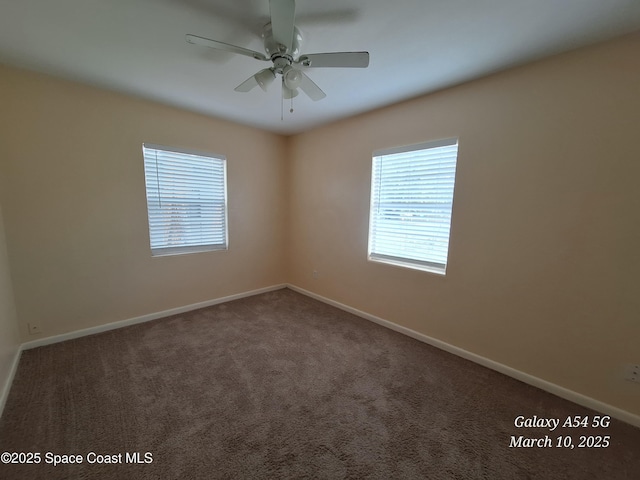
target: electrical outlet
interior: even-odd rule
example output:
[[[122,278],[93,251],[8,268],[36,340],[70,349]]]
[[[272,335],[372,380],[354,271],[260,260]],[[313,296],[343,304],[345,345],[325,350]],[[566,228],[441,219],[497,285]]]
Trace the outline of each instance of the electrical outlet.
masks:
[[[28,323],[28,330],[30,335],[33,335],[42,333],[42,331],[41,326],[30,323]]]
[[[312,275],[312,276],[314,279],[318,279],[319,277],[319,272],[317,270],[313,270]]]
[[[625,380],[636,383],[640,383],[640,365],[636,364],[628,364],[625,369]]]

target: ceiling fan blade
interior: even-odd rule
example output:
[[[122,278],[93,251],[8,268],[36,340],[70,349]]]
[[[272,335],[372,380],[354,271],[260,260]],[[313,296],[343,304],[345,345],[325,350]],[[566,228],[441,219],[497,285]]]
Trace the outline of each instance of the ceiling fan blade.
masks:
[[[326,93],[306,75],[301,71],[302,78],[299,87],[311,100],[316,101],[320,100],[326,97]]]
[[[369,64],[369,52],[336,52],[332,53],[305,54],[301,56],[296,63],[301,64],[302,66],[315,68],[328,67],[357,68],[366,68]]]
[[[189,34],[187,34],[186,37],[187,42],[197,45],[204,46],[216,49],[247,56],[264,61],[270,60],[263,54],[252,50],[222,42],[201,37]]]
[[[286,47],[287,52],[291,51],[293,42],[295,15],[295,0],[270,0],[270,4],[271,24],[273,35],[275,42]]]
[[[237,92],[248,92],[258,85],[258,83],[255,75],[253,75],[235,88],[234,90]]]

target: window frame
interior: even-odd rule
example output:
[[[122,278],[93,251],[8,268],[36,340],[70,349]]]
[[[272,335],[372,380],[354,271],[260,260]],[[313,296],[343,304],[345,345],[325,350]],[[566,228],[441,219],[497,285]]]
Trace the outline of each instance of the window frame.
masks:
[[[216,251],[225,251],[229,250],[228,203],[227,166],[227,157],[224,155],[184,148],[174,147],[144,142],[142,146],[143,160],[143,170],[145,181],[145,192],[147,211],[147,218],[149,238],[149,245],[152,257],[158,257],[169,256]],[[222,196],[224,212],[222,217],[224,222],[223,243],[204,243],[196,245],[179,245],[171,246],[153,247],[153,243],[151,229],[151,209],[152,201],[156,201],[156,199],[150,199],[150,192],[148,187],[146,149],[160,151],[174,154],[207,158],[220,163],[222,167],[222,178],[221,178],[223,189]],[[220,181],[217,176],[211,180],[215,180]],[[157,197],[160,198],[160,191]]]
[[[459,137],[449,138],[409,145],[377,150],[372,153],[369,216],[367,252],[367,261],[385,264],[427,272],[445,276],[449,260],[449,249],[451,237],[451,226],[453,219],[453,206],[455,195],[456,176],[459,153]],[[379,216],[374,209],[377,205],[375,197],[381,187],[382,179],[375,178],[377,173],[376,162],[382,162],[383,157],[393,155],[412,152],[420,152],[441,147],[456,145],[453,176],[453,185],[451,191],[451,208],[449,212],[449,218],[445,260],[444,264],[437,262],[403,256],[397,256],[374,252],[374,226]]]

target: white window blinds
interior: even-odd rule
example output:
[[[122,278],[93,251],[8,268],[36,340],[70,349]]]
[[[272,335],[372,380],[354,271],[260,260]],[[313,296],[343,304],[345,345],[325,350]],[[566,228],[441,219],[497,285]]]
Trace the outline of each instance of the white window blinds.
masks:
[[[180,150],[169,147],[147,144],[143,144],[143,150],[150,239],[152,256],[226,249],[227,244],[226,169],[226,161],[224,157]]]
[[[369,237],[369,259],[444,274],[446,270],[457,158],[457,138],[374,152],[373,161]]]

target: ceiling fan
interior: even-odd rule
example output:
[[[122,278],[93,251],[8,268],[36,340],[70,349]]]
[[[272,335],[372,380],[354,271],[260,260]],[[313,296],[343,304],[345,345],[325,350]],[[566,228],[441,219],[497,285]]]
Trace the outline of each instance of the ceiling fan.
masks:
[[[265,92],[278,75],[282,75],[282,93],[284,99],[291,99],[298,95],[298,89],[302,90],[306,95],[314,101],[322,100],[327,95],[302,71],[308,68],[340,67],[347,68],[366,68],[369,64],[369,52],[344,52],[320,53],[299,55],[302,37],[295,24],[295,0],[269,0],[271,21],[264,27],[262,35],[266,54],[234,45],[189,34],[185,37],[189,43],[243,55],[262,61],[271,61],[273,66],[261,70],[236,87],[234,91],[247,92],[259,85]]]

